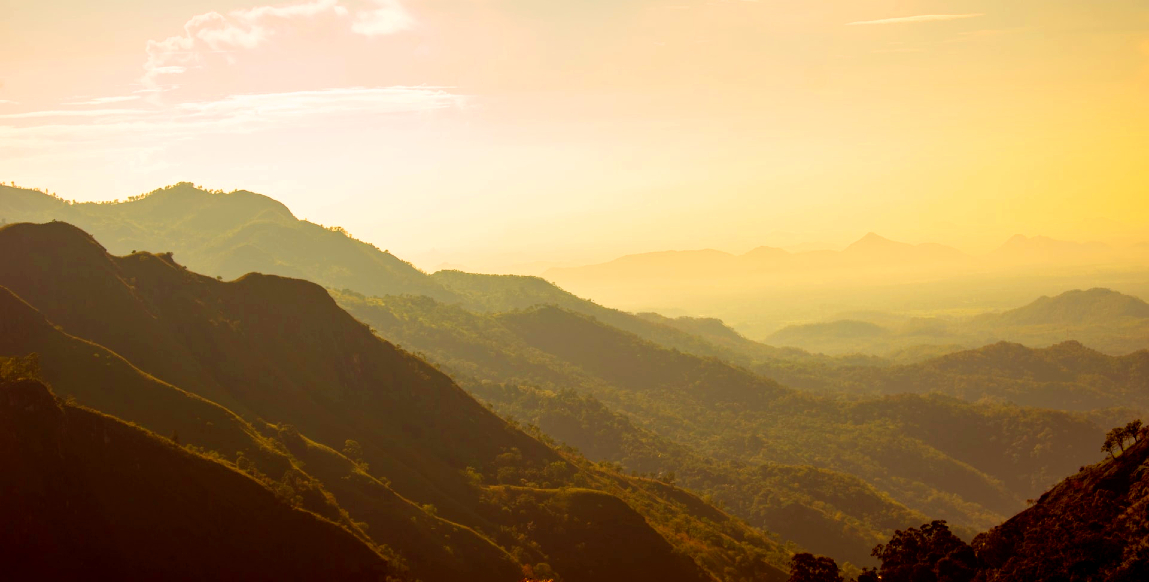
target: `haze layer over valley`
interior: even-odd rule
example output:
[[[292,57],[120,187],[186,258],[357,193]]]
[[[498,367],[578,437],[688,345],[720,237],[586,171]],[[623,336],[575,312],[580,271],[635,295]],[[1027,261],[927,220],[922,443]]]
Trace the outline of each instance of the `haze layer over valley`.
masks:
[[[969,254],[945,245],[899,243],[871,233],[841,250],[792,252],[762,246],[739,256],[712,250],[672,251],[627,256],[599,265],[547,269],[543,276],[574,293],[625,309],[720,318],[749,337],[834,354],[861,352],[884,355],[919,343],[976,347],[998,340],[1030,341],[1042,346],[1077,337],[1074,329],[1054,330],[1062,322],[1048,321],[1046,333],[985,330],[986,319],[973,316],[1006,311],[1042,297],[1076,289],[1102,287],[1138,296],[1149,296],[1149,242],[1114,245],[1061,241],[1042,236],[1016,235],[988,253]],[[797,337],[803,332],[782,327],[804,324],[842,327],[822,341]],[[1104,346],[1113,354],[1131,350],[1128,345]]]
[[[544,441],[571,444],[598,466],[690,488],[728,510],[740,523],[778,537],[754,543],[764,562],[784,571],[786,553],[776,543],[827,554],[854,565],[874,565],[868,550],[895,531],[932,518],[946,518],[962,536],[989,529],[1023,507],[1026,500],[1096,455],[1085,445],[1100,438],[1100,426],[1134,417],[1149,405],[1140,395],[1149,306],[1134,297],[1103,289],[1067,293],[1000,314],[975,317],[964,323],[991,335],[1017,329],[1033,333],[1066,326],[1105,346],[1133,346],[1138,353],[1116,359],[1074,342],[1044,351],[1006,343],[969,351],[954,345],[911,344],[894,357],[831,356],[754,341],[716,320],[621,311],[583,299],[539,278],[442,271],[430,275],[342,230],[300,221],[281,203],[252,192],[210,192],[179,183],[118,204],[71,204],[34,190],[0,187],[0,212],[8,221],[63,222],[39,226],[12,223],[5,230],[31,248],[79,244],[68,222],[84,227],[126,261],[152,249],[165,261],[188,260],[190,268],[250,286],[253,271],[311,279],[324,284],[339,306],[383,337],[436,364],[476,398],[530,427]],[[787,333],[867,338],[868,323],[856,322],[826,330],[791,327]],[[247,410],[251,405],[208,380],[201,393],[233,410]],[[460,501],[407,489],[388,472],[400,494],[442,509]],[[488,477],[474,477],[485,487],[537,483],[500,469]],[[552,562],[566,559],[558,548],[543,551]],[[39,347],[12,345],[12,358]],[[1,285],[34,289],[19,277]]]

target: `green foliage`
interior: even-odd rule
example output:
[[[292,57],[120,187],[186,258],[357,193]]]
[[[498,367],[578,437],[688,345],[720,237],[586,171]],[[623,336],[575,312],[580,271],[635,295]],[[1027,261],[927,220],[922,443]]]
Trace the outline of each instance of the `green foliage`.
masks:
[[[67,221],[94,235],[112,254],[126,254],[134,249],[174,252],[191,270],[231,280],[253,271],[302,278],[335,287],[349,287],[374,294],[415,293],[446,299],[455,297],[411,265],[367,243],[353,239],[340,227],[329,228],[296,218],[284,205],[265,196],[242,190],[228,192],[206,190],[190,183],[179,183],[116,203],[91,203],[69,204],[39,192],[0,186],[0,211],[12,222]]]
[[[1142,429],[1142,420],[1136,419],[1121,427],[1114,428],[1107,432],[1105,439],[1102,446],[1102,452],[1108,453],[1110,457],[1115,456],[1115,449],[1119,449],[1122,454],[1126,449],[1126,442],[1131,441],[1136,442],[1140,440]]]
[[[366,464],[363,460],[363,450],[360,444],[356,440],[346,439],[342,450],[342,454],[362,467],[366,468]]]
[[[1108,354],[1121,355],[1149,348],[1149,339],[1144,332],[1149,317],[1149,304],[1138,298],[1108,289],[1095,288],[1087,290],[1071,290],[1054,297],[1042,297],[1026,305],[1008,311],[960,318],[910,318],[891,316],[875,316],[879,321],[840,320],[788,326],[765,337],[767,343],[832,354],[887,354],[910,350],[923,344],[973,347],[1004,341],[1034,346],[1054,345],[1071,338]]]
[[[1074,411],[1085,411],[1117,407],[1133,409],[1149,409],[1149,397],[1142,388],[1149,380],[1149,351],[1141,351],[1122,356],[1112,356],[1090,349],[1075,341],[1068,341],[1046,348],[1036,349],[1004,342],[949,354],[914,364],[891,366],[822,366],[768,363],[755,367],[760,372],[805,389],[864,395],[939,392],[973,402],[984,400]]]
[[[968,582],[972,580],[991,580],[1005,582],[1092,580],[1115,582],[1131,582],[1149,577],[1149,512],[1149,472],[1144,469],[1149,457],[1149,445],[1137,439],[1122,455],[1083,469],[1046,492],[1035,504],[1004,523],[977,536],[969,546],[949,532],[944,522],[936,521],[909,530],[896,532],[888,543],[876,547],[873,554],[881,560],[880,569],[862,571],[857,582],[919,582]],[[1140,430],[1140,423],[1133,422],[1127,428]]]
[[[85,405],[96,405],[171,435],[175,429],[187,444],[229,459],[280,503],[321,513],[361,538],[401,551],[415,576],[426,579],[507,580],[518,574],[520,564],[549,564],[568,581],[593,580],[606,566],[661,564],[666,581],[701,582],[715,576],[780,580],[785,556],[773,541],[708,506],[684,507],[685,492],[661,483],[603,471],[571,451],[557,451],[494,415],[432,366],[382,340],[335,305],[322,288],[304,281],[252,274],[228,283],[192,273],[166,257],[143,253],[112,258],[90,237],[65,223],[9,226],[0,231],[0,322],[10,333],[0,334],[0,354],[41,352],[46,375]],[[485,499],[496,486],[476,486],[468,466],[490,483],[502,481],[537,495],[555,520],[545,534],[536,529],[538,515],[525,506],[509,514]],[[634,564],[628,544],[613,543],[607,534],[617,523],[647,562]],[[563,508],[595,516],[593,520],[563,521]],[[370,463],[370,470],[336,451],[342,448]],[[564,492],[578,487],[594,488],[573,498]],[[253,425],[228,409],[258,420]],[[676,522],[690,529],[675,534]]]
[[[140,576],[170,579],[211,579],[224,572],[239,579],[313,579],[380,580],[392,573],[382,555],[353,532],[311,512],[296,510],[268,487],[224,463],[195,454],[154,433],[88,409],[61,404],[38,380],[0,380],[0,461],[4,468],[4,495],[0,496],[0,513],[6,526],[0,530],[6,580],[128,579]]]
[[[796,553],[791,560],[789,582],[844,582],[836,563],[832,558],[817,556],[807,553]]]
[[[953,534],[943,520],[936,520],[917,528],[897,531],[888,543],[876,547],[872,554],[882,562],[878,572],[881,580],[891,582],[915,582],[921,580],[936,580],[940,582],[970,582],[976,573],[977,559],[971,547]]]
[[[42,379],[42,375],[39,354],[33,353],[23,357],[0,357],[0,381],[13,381],[25,379]]]
[[[657,346],[588,317],[549,307],[502,314],[477,313],[426,298],[398,297],[370,298],[332,291],[339,304],[386,336],[421,352],[502,413],[519,418],[597,461],[609,461],[650,477],[673,472],[680,483],[726,504],[734,514],[814,550],[858,563],[869,563],[869,549],[897,529],[921,522],[927,514],[957,521],[965,534],[994,525],[1051,482],[1094,456],[1084,446],[1098,432],[1089,422],[1066,415],[1000,406],[972,405],[941,397],[888,397],[848,402],[797,393],[727,363]],[[813,465],[823,469],[799,469],[794,465]],[[731,337],[712,328],[712,337]]]

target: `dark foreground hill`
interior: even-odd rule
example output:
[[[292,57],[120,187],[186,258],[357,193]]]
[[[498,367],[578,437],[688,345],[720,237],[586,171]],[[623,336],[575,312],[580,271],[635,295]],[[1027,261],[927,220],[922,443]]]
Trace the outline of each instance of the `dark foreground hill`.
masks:
[[[0,287],[0,357],[35,353],[39,376],[50,382],[56,393],[121,419],[127,419],[155,433],[177,438],[190,449],[233,462],[253,477],[303,507],[355,531],[366,530],[373,542],[401,552],[412,576],[423,579],[505,580],[519,569],[507,552],[472,530],[430,514],[369,474],[344,454],[306,439],[290,427],[277,427],[258,420],[251,424],[223,407],[150,376],[102,346],[66,334],[6,288]]]
[[[125,415],[124,420],[180,432],[181,438],[254,474],[275,470],[264,482],[306,502],[313,493],[334,506],[334,514],[395,552],[419,579],[505,580],[522,575],[524,565],[537,575],[555,572],[568,582],[612,576],[694,582],[719,578],[780,580],[786,552],[764,535],[682,490],[590,463],[570,450],[558,450],[500,419],[435,368],[378,337],[336,305],[323,289],[308,282],[254,274],[227,283],[191,272],[164,255],[111,256],[87,234],[63,222],[43,225],[15,224],[0,229],[0,284],[8,289],[5,326],[25,326],[5,336],[7,356],[43,350],[43,375],[59,382],[58,390],[84,404],[99,401]],[[625,542],[609,537],[605,526],[627,532]],[[132,399],[151,400],[163,411],[132,403]],[[83,387],[85,377],[100,385]]]
[[[1149,441],[1143,432],[1136,443],[1115,457],[1091,466],[1064,480],[1042,496],[1035,505],[988,532],[977,537],[973,542],[985,579],[1005,582],[1036,580],[1086,580],[1116,582],[1131,582],[1149,580],[1149,473],[1146,469],[1149,458]]]
[[[61,403],[38,380],[0,380],[0,524],[0,558],[5,579],[230,580],[385,580],[389,565],[369,541],[316,514],[295,507],[272,490],[229,465],[192,453],[167,439],[91,410]]]
[[[1105,445],[1113,455],[1105,461],[1085,467],[1048,490],[1028,508],[1002,524],[982,534],[968,544],[952,534],[943,520],[896,532],[887,543],[875,547],[873,554],[882,562],[878,568],[858,575],[857,582],[1051,582],[1137,582],[1149,579],[1149,473],[1145,471],[1149,456],[1149,430],[1143,429],[1139,420],[1109,432]],[[794,579],[804,582],[841,582],[834,561],[805,554],[793,557]]]

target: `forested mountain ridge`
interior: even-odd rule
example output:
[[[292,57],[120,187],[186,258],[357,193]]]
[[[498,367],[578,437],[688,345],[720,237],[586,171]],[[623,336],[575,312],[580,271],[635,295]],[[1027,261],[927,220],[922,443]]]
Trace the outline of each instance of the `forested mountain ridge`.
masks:
[[[518,570],[509,554],[472,530],[431,515],[361,469],[347,454],[303,438],[293,427],[269,425],[258,419],[248,422],[223,407],[150,376],[102,346],[66,334],[6,288],[0,287],[0,357],[36,353],[37,374],[52,385],[56,393],[117,418],[128,420],[158,434],[172,436],[196,451],[234,463],[254,478],[290,498],[297,498],[297,505],[357,531],[364,528],[374,542],[402,551],[406,564],[417,577],[432,579],[461,576],[477,580],[501,580]]]
[[[1069,341],[1044,348],[1030,348],[1019,344],[1003,342],[945,355],[914,364],[891,366],[849,366],[823,367],[815,371],[807,368],[762,365],[759,370],[792,385],[810,390],[858,394],[941,393],[972,401],[987,399],[1021,405],[1076,411],[1124,408],[1136,411],[1149,409],[1149,351],[1143,350],[1120,356],[1112,356],[1089,348],[1076,341]]]
[[[1149,454],[1148,431],[1139,419],[1109,431],[1103,447],[1110,453],[1109,459],[1082,468],[1030,502],[1032,506],[975,538],[970,545],[953,534],[943,520],[896,532],[888,542],[874,547],[873,554],[881,564],[858,574],[857,582],[911,582],[925,580],[944,582],[1006,582],[1061,581],[1134,582],[1149,578],[1149,521],[1146,510],[1149,503],[1149,473],[1145,471]],[[800,553],[793,557],[790,582],[843,582],[834,560]]]
[[[1111,355],[1121,355],[1149,348],[1149,305],[1139,298],[1104,288],[1069,290],[1053,297],[1043,296],[1023,306],[998,313],[987,313],[970,317],[948,318],[898,317],[886,314],[883,322],[857,318],[789,325],[764,338],[768,343],[839,355],[859,352],[881,355],[922,344],[953,345],[974,348],[1002,341],[1020,343],[1033,347],[1045,347],[1072,340]]]
[[[986,579],[1004,581],[1078,579],[1119,582],[1145,581],[1149,574],[1149,471],[1145,471],[1149,455],[1149,440],[1143,430],[1139,433],[1123,434],[1121,447],[1113,446],[1115,456],[1088,467],[1062,481],[1041,496],[1032,507],[976,538],[973,543]]]
[[[1071,290],[1053,297],[1044,296],[1027,305],[998,314],[982,316],[978,318],[1000,323],[1048,325],[1068,325],[1088,323],[1109,322],[1123,318],[1131,318],[1144,319],[1149,318],[1149,304],[1139,298],[1103,288],[1095,288],[1086,290]]]
[[[10,223],[59,220],[73,224],[90,233],[114,254],[124,255],[136,251],[166,252],[193,271],[230,279],[254,272],[306,279],[331,288],[347,289],[373,296],[400,294],[424,295],[480,311],[504,311],[542,304],[555,304],[599,319],[658,343],[706,356],[732,357],[734,353],[690,334],[576,297],[539,277],[479,275],[445,270],[429,276],[390,254],[354,239],[341,229],[329,228],[296,219],[287,207],[271,198],[242,190],[229,193],[207,191],[187,183],[179,183],[123,202],[109,203],[70,203],[39,191],[0,185],[0,216]]]
[[[296,218],[284,204],[266,196],[242,190],[226,193],[209,191],[181,182],[119,203],[70,203],[38,191],[0,185],[0,214],[8,223],[62,221],[71,223],[95,236],[112,254],[123,255],[139,250],[173,252],[179,261],[194,271],[230,279],[254,272],[306,279],[337,288],[348,287],[374,294],[413,293],[449,300],[454,296],[408,263],[369,244],[354,239],[337,227],[329,228]]]
[[[411,511],[408,503],[386,493],[388,488],[419,504],[423,516],[435,514],[454,523],[423,519],[419,522],[443,535],[475,540],[470,565],[479,571],[468,579],[506,579],[528,564],[537,575],[553,570],[569,581],[601,579],[605,571],[627,577],[651,572],[667,580],[781,579],[785,552],[762,534],[700,502],[694,509],[680,501],[684,492],[589,463],[572,452],[556,450],[499,419],[430,365],[380,339],[346,313],[317,284],[265,275],[249,275],[228,283],[192,273],[167,256],[142,253],[114,258],[84,232],[62,222],[42,225],[16,224],[0,229],[0,283],[19,297],[8,302],[67,332],[112,349],[155,381],[207,398],[224,400],[282,454],[290,454],[354,521],[394,528],[394,548],[417,575],[431,580],[430,559],[409,555],[426,549],[404,539],[434,539],[425,535],[406,536],[386,503]],[[628,533],[629,545],[595,543],[606,538],[594,523],[617,524]],[[70,363],[45,359],[46,375],[69,376],[50,367]],[[441,546],[461,552],[469,546],[451,541]],[[32,345],[7,348],[27,354]],[[235,450],[214,451],[231,460]],[[14,334],[14,344],[34,336]],[[649,558],[636,563],[631,554]]]
[[[17,579],[111,578],[129,580],[273,579],[278,580],[311,580],[319,578],[381,582],[395,579],[386,559],[361,535],[305,510],[230,465],[196,454],[155,434],[91,410],[59,402],[41,382],[17,376],[0,380],[0,461],[5,469],[0,474],[0,549],[5,575]]]
[[[920,515],[946,516],[977,531],[1020,508],[1024,499],[1095,454],[1079,446],[1080,439],[1096,439],[1099,431],[1087,422],[1062,415],[1002,408],[974,407],[939,398],[886,399],[850,404],[798,393],[716,359],[665,349],[591,318],[550,306],[500,314],[480,314],[425,298],[400,297],[370,298],[347,291],[331,291],[341,305],[385,335],[441,365],[466,387],[501,411],[532,422],[596,458],[624,462],[630,469],[659,474],[673,471],[683,484],[721,499],[736,514],[812,547],[827,543],[834,553],[863,563],[873,540]],[[857,504],[844,499],[814,502],[780,476],[787,466],[806,464],[853,473],[921,513],[914,513],[886,498],[878,511],[861,509],[864,489],[847,483],[851,477],[830,471],[824,473],[842,488],[858,492]],[[943,434],[965,425],[959,432],[985,434],[1001,443],[991,448],[1007,458],[1043,458],[1059,467],[1024,466],[969,455]],[[916,436],[904,435],[902,426],[917,426],[919,414],[938,424],[938,433],[916,429]],[[1046,457],[1038,443],[1048,437],[1058,441],[1059,454]],[[812,537],[809,529],[826,509],[843,519],[822,521]],[[1011,479],[1014,472],[1024,475],[1021,481]]]
[[[753,342],[715,320],[629,314],[585,301],[539,278],[477,275],[450,271],[427,275],[412,269],[404,272],[436,292],[404,291],[441,298],[383,297],[389,308],[367,317],[354,308],[355,291],[333,292],[341,306],[375,327],[383,337],[424,354],[499,411],[536,424],[598,460],[624,463],[626,469],[657,476],[675,472],[680,483],[711,495],[737,515],[811,549],[864,560],[867,547],[891,528],[907,525],[924,515],[950,518],[966,531],[993,523],[1079,460],[1067,459],[1061,468],[1035,463],[1021,469],[1019,478],[1010,464],[970,455],[937,433],[923,430],[909,416],[926,413],[945,423],[980,427],[1018,458],[1030,459],[1026,447],[1048,452],[1064,431],[1082,435],[1095,429],[1040,414],[1016,423],[1009,408],[979,407],[973,414],[959,403],[936,398],[913,400],[888,399],[875,409],[811,398],[786,390],[764,398],[776,385],[748,371],[803,386],[795,378],[835,382],[838,369],[890,367],[888,362],[874,357],[830,357]],[[131,364],[247,416],[265,404],[252,405],[228,386],[269,381],[190,363],[208,356],[204,347],[221,338],[218,328],[204,334],[208,341],[169,342],[174,330],[199,329],[197,322],[181,322],[181,308],[148,297],[183,287],[164,276],[163,290],[139,291],[133,279],[149,271],[154,255],[139,253],[114,275],[132,288],[125,313],[148,313],[131,324],[138,332],[114,350],[122,353],[132,341],[156,346],[136,346]],[[340,437],[284,420],[269,427],[253,422],[260,432],[295,444],[292,453],[298,460],[327,449],[331,462],[303,462],[310,468],[343,465]],[[101,344],[116,343],[115,330],[77,317],[62,325],[55,314],[48,320],[85,339],[96,333]],[[188,293],[193,312],[220,325],[235,326],[234,314],[196,293]],[[494,541],[493,518],[468,521],[454,513],[449,501],[440,500],[435,509],[444,516],[477,528]],[[295,221],[279,203],[268,205],[252,194],[258,220]],[[418,491],[427,504],[436,492],[411,485],[421,479],[402,467],[393,485],[401,491]],[[229,195],[196,191],[172,199],[194,205],[239,203],[226,201]],[[282,291],[272,279],[250,276],[234,282],[233,290]],[[271,319],[286,319],[294,304],[315,301],[309,291],[272,309]],[[571,347],[550,340],[565,332],[596,351],[577,353],[555,351]],[[321,229],[340,241],[336,257],[361,244],[339,231]],[[281,231],[298,245],[307,244],[309,223],[296,221],[301,228]],[[340,385],[343,363],[308,383]],[[341,497],[379,487],[366,480],[358,492],[335,492],[331,474],[313,475]],[[915,464],[938,469],[946,478],[888,468]],[[125,209],[188,185],[181,185],[130,203],[86,206]],[[752,402],[743,398],[758,398],[756,405],[736,419],[728,408]],[[183,353],[178,365],[160,362],[156,352]],[[149,243],[153,249],[172,249],[171,239],[159,235]],[[643,392],[653,388],[671,400],[655,405]],[[872,455],[839,445],[851,439],[863,442]],[[156,313],[172,322],[167,329],[152,330]],[[292,372],[272,366],[268,378],[290,377]],[[710,416],[701,422],[680,423],[698,411]],[[83,288],[93,282],[80,277],[62,283]],[[178,254],[158,257],[178,271]],[[852,499],[825,495],[835,489],[851,491]],[[54,290],[37,296],[40,304],[52,303]],[[1088,453],[1070,445],[1067,449],[1087,462]],[[236,299],[233,310],[249,300],[223,294],[220,299]],[[485,475],[487,485],[499,482],[496,470]],[[1022,438],[1026,430],[1036,430],[1042,438]],[[227,339],[225,352],[244,344]],[[277,347],[265,359],[284,358]],[[369,264],[377,277],[394,278]],[[78,295],[65,298],[62,304],[85,300]],[[666,369],[689,372],[673,379]],[[39,289],[25,288],[19,295],[36,295]],[[284,382],[307,394],[299,382]],[[359,511],[377,510],[364,503]],[[800,465],[820,467],[813,473]],[[496,540],[506,550],[514,545]]]

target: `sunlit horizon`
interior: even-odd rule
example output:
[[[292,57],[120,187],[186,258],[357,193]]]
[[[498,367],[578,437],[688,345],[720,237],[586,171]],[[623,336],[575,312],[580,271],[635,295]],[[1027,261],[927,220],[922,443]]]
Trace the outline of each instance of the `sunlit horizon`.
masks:
[[[737,254],[761,246],[840,249],[869,232],[909,243],[937,242],[971,253],[986,253],[1016,234],[1121,245],[1149,240],[1149,110],[1149,8],[1138,2],[931,2],[703,2],[668,5],[643,1],[552,6],[515,2],[454,2],[443,0],[315,0],[262,4],[252,0],[185,0],[157,5],[127,2],[106,6],[64,2],[8,3],[0,50],[0,179],[83,201],[123,199],[183,180],[223,190],[250,189],[286,203],[300,218],[339,226],[430,271],[449,265],[484,272],[527,272],[553,266],[599,263],[632,253],[711,248]]]

